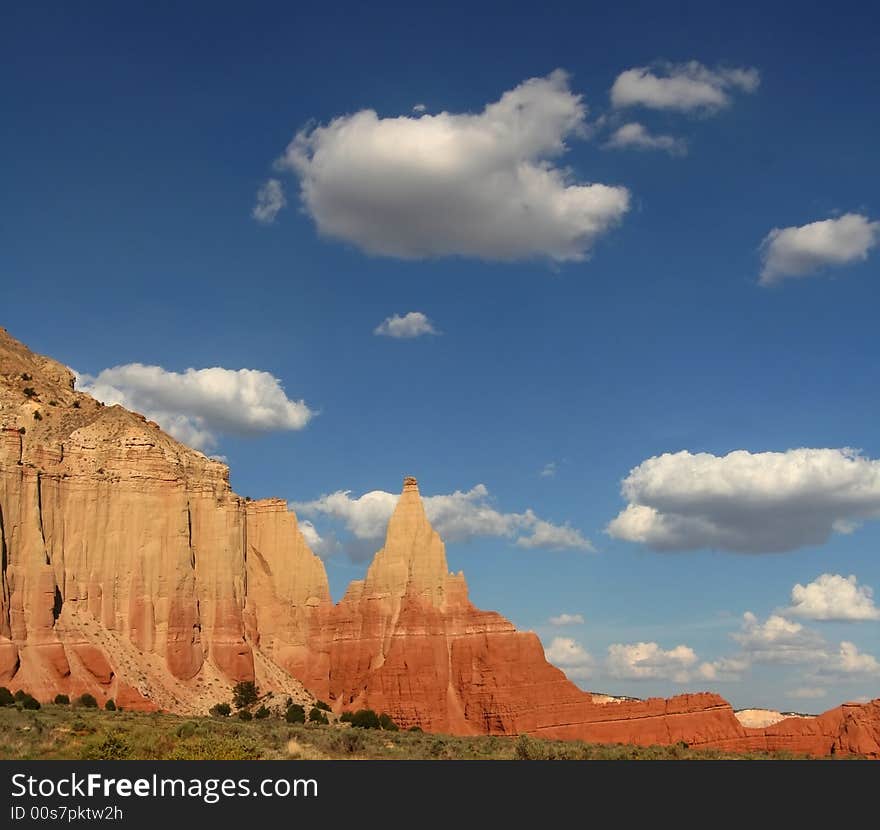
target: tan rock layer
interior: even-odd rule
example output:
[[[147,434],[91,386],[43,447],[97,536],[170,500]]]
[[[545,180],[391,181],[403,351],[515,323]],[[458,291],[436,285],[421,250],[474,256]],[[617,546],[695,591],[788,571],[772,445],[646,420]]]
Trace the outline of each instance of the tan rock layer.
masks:
[[[310,550],[283,500],[244,501],[229,489],[227,467],[176,442],[143,417],[74,391],[72,374],[64,366],[32,352],[0,330],[0,683],[29,691],[42,699],[91,692],[102,702],[112,697],[126,707],[198,712],[227,697],[232,683],[245,678],[305,702],[313,694],[331,701],[336,710],[368,707],[387,712],[401,725],[457,734],[531,734],[555,738],[645,744],[685,741],[694,746],[880,756],[880,702],[844,705],[815,718],[789,718],[762,729],[744,729],[724,699],[708,694],[606,704],[579,689],[546,660],[537,636],[515,630],[509,620],[471,605],[463,575],[448,573],[444,544],[427,520],[415,479],[407,478],[384,543],[363,580],[354,581],[339,604],[332,606],[323,562]]]

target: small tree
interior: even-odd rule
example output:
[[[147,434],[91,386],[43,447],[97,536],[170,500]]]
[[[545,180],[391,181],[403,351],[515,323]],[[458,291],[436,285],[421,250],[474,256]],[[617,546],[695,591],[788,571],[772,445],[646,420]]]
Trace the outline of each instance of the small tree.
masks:
[[[54,703],[58,705],[69,705],[70,701],[69,696],[65,694],[57,694],[54,699]]]
[[[97,708],[98,704],[96,698],[92,695],[88,693],[84,693],[77,699],[76,704],[84,708]]]
[[[41,703],[29,694],[23,699],[22,704],[23,708],[29,710],[39,710],[41,707]]]
[[[116,711],[117,709],[114,699],[108,699],[105,705],[105,710],[110,711]]]
[[[0,687],[0,706],[9,706],[14,704],[15,700],[13,695],[7,687]]]
[[[388,714],[383,712],[379,717],[379,723],[382,729],[388,731],[398,731],[398,727],[396,724]]]
[[[329,722],[325,713],[317,707],[313,707],[309,713],[309,722],[315,723],[328,724]]]
[[[371,729],[380,728],[380,721],[378,716],[375,711],[368,709],[362,709],[354,713],[351,720],[352,726],[360,728]]]
[[[234,686],[233,691],[233,702],[236,709],[242,709],[256,702],[259,698],[257,687],[253,681],[241,681]]]
[[[327,703],[321,700],[315,702],[315,707],[319,709],[327,712],[332,711],[331,706]]]
[[[251,721],[253,717],[251,713],[247,709],[243,709],[238,712],[238,716],[240,720],[246,722]]]
[[[303,706],[297,704],[293,704],[286,709],[285,718],[288,723],[305,723],[305,711]]]
[[[216,717],[228,717],[231,712],[231,708],[228,703],[222,702],[215,705],[209,710],[209,714]]]
[[[353,711],[345,711],[340,714],[339,721],[343,723],[351,723],[353,718]]]
[[[28,697],[28,693],[22,689],[18,689],[14,694],[14,700],[18,702],[22,702],[24,700]]]
[[[265,705],[261,705],[254,714],[255,719],[264,719],[269,717],[271,713],[269,709]]]

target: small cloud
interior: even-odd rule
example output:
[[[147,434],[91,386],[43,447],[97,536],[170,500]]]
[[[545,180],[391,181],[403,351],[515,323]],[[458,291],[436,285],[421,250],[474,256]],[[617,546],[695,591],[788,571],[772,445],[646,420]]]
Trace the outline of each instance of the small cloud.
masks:
[[[252,211],[252,217],[257,221],[263,224],[273,224],[280,210],[284,208],[287,204],[282,184],[278,179],[270,178],[258,190],[256,203]]]
[[[686,63],[676,64],[662,62],[652,67],[638,67],[626,70],[617,77],[610,92],[612,103],[615,108],[641,106],[652,109],[712,113],[730,105],[732,92],[752,93],[759,87],[760,75],[756,68],[709,68],[694,60]]]
[[[859,584],[856,575],[845,576],[825,573],[806,585],[796,584],[791,591],[792,605],[787,609],[787,613],[809,619],[818,620],[859,621],[873,621],[880,620],[880,609],[875,604],[871,587]]]
[[[697,656],[693,649],[685,645],[679,645],[666,651],[655,642],[639,642],[630,644],[614,644],[609,646],[606,667],[609,676],[619,679],[645,680],[650,679],[670,679],[678,683],[687,683],[691,678],[691,670],[697,661]]]
[[[412,111],[419,114],[424,113],[427,109],[426,105],[422,103],[417,103],[412,107]]]
[[[546,659],[551,663],[562,669],[569,678],[578,679],[587,679],[593,674],[594,662],[592,657],[581,644],[572,638],[566,637],[555,637],[545,652]]]
[[[686,140],[669,135],[653,135],[640,123],[632,122],[623,125],[616,130],[605,144],[606,148],[617,149],[662,150],[674,156],[683,156],[687,154],[687,145]]]
[[[575,614],[563,613],[559,615],[549,618],[549,622],[551,625],[559,627],[571,625],[580,625],[585,623],[584,617],[580,614]]]
[[[385,319],[380,325],[375,328],[373,333],[378,336],[384,336],[399,339],[410,339],[426,335],[438,335],[439,333],[426,315],[421,312],[413,311],[402,315],[396,314]]]
[[[516,543],[519,547],[529,548],[562,549],[576,549],[595,553],[594,545],[578,530],[566,524],[558,525],[542,520],[536,520],[532,526],[531,535],[520,537]]]
[[[557,470],[557,466],[556,462],[552,461],[546,464],[541,470],[539,475],[544,478],[555,477]]]
[[[816,687],[800,687],[787,692],[787,697],[794,699],[817,699],[825,697],[827,694],[827,689]]]
[[[790,277],[806,277],[826,267],[840,267],[867,260],[869,251],[880,242],[880,221],[872,221],[860,214],[848,213],[838,218],[819,221],[804,225],[772,229],[761,243],[763,266],[760,277],[760,284],[766,286]]]

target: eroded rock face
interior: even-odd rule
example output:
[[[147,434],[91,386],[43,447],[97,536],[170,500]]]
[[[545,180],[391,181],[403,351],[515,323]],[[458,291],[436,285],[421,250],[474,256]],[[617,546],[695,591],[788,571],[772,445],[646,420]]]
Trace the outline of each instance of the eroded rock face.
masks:
[[[448,573],[444,544],[428,522],[415,479],[407,478],[383,545],[362,580],[354,581],[339,604],[332,606],[323,562],[309,549],[293,515],[282,500],[245,501],[230,490],[227,467],[177,443],[145,418],[74,391],[72,373],[60,364],[32,353],[0,328],[0,683],[48,700],[58,693],[91,693],[102,703],[112,697],[125,708],[201,712],[228,696],[232,683],[245,679],[305,702],[313,695],[330,701],[337,711],[366,707],[388,712],[400,725],[458,734],[530,734],[551,738],[646,744],[685,741],[692,746],[880,756],[880,702],[844,705],[815,718],[787,718],[760,729],[744,728],[727,702],[713,694],[683,695],[669,699],[617,700],[583,692],[547,661],[536,634],[518,631],[500,614],[478,610],[470,603],[464,575]]]

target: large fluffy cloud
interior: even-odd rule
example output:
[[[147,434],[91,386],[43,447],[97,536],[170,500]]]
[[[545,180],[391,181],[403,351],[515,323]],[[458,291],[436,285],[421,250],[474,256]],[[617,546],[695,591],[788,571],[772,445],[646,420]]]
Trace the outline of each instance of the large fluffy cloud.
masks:
[[[798,663],[815,662],[825,657],[825,643],[820,635],[798,623],[777,614],[770,615],[763,623],[752,612],[745,612],[741,630],[732,635],[750,661],[760,663]]]
[[[280,381],[270,373],[253,369],[234,370],[218,367],[199,369],[190,368],[181,373],[166,370],[161,367],[132,363],[102,370],[95,376],[77,374],[77,388],[108,404],[119,404],[151,418],[177,439],[198,449],[208,449],[216,443],[218,433],[253,434],[278,430],[298,430],[304,428],[314,414],[304,401],[289,400]]]
[[[642,106],[655,109],[689,112],[698,111],[709,112],[718,110],[729,105],[731,93],[736,91],[753,92],[759,87],[760,74],[755,68],[722,68],[710,69],[695,60],[681,64],[661,63],[654,67],[636,67],[622,72],[615,80],[610,93],[612,104],[617,108],[633,106]]]
[[[856,575],[845,576],[825,573],[806,585],[798,583],[791,590],[791,605],[787,610],[788,614],[815,620],[865,621],[880,620],[880,609],[875,604],[871,587],[859,584]]]
[[[685,451],[653,457],[636,466],[623,481],[622,492],[629,505],[606,527],[611,536],[644,544],[658,550],[689,550],[707,547],[740,552],[775,552],[824,543],[834,530],[851,530],[855,522],[880,516],[880,463],[849,449],[796,449],[785,452],[752,453],[740,450],[723,456]]]
[[[555,525],[540,519],[530,508],[521,513],[499,511],[492,503],[485,485],[479,484],[469,490],[423,497],[426,513],[433,526],[446,541],[465,541],[478,537],[499,537],[514,540],[519,546],[531,548],[593,550],[591,543],[570,525]],[[385,491],[372,491],[353,498],[350,491],[338,491],[308,502],[292,502],[291,506],[299,513],[308,516],[325,516],[342,522],[350,533],[357,539],[375,541],[382,538],[399,496]]]
[[[427,335],[435,335],[439,333],[430,320],[423,312],[412,311],[403,315],[395,314],[387,318],[378,326],[374,330],[374,335],[385,336],[397,339],[409,339]]]
[[[410,259],[458,255],[505,261],[541,257],[557,261],[580,261],[586,259],[595,240],[619,222],[629,207],[629,192],[623,187],[576,182],[568,169],[553,162],[567,150],[567,141],[585,133],[586,109],[581,97],[571,91],[567,74],[559,69],[548,76],[526,80],[478,113],[417,113],[395,117],[382,117],[372,110],[363,110],[298,132],[276,166],[294,172],[300,180],[302,204],[323,234],[353,243],[369,253]]]
[[[606,671],[612,677],[619,679],[646,680],[651,679],[669,679],[683,683],[691,679],[690,671],[697,663],[697,656],[693,649],[685,645],[679,645],[666,651],[655,642],[639,642],[630,644],[613,644],[608,647],[608,656],[606,662]]]
[[[865,260],[869,252],[880,240],[880,221],[871,221],[861,214],[849,213],[838,218],[819,221],[804,225],[772,229],[761,244],[763,266],[760,278],[761,285],[769,285],[786,278],[808,276],[826,267],[837,267]]]
[[[582,645],[572,638],[566,637],[555,637],[545,651],[545,656],[547,660],[563,670],[567,676],[573,679],[586,679],[592,675],[594,664],[592,656],[586,651]]]
[[[674,136],[662,134],[651,134],[641,123],[631,122],[621,126],[614,131],[606,143],[606,147],[614,149],[661,150],[675,156],[681,156],[687,154],[687,143],[682,139]]]

